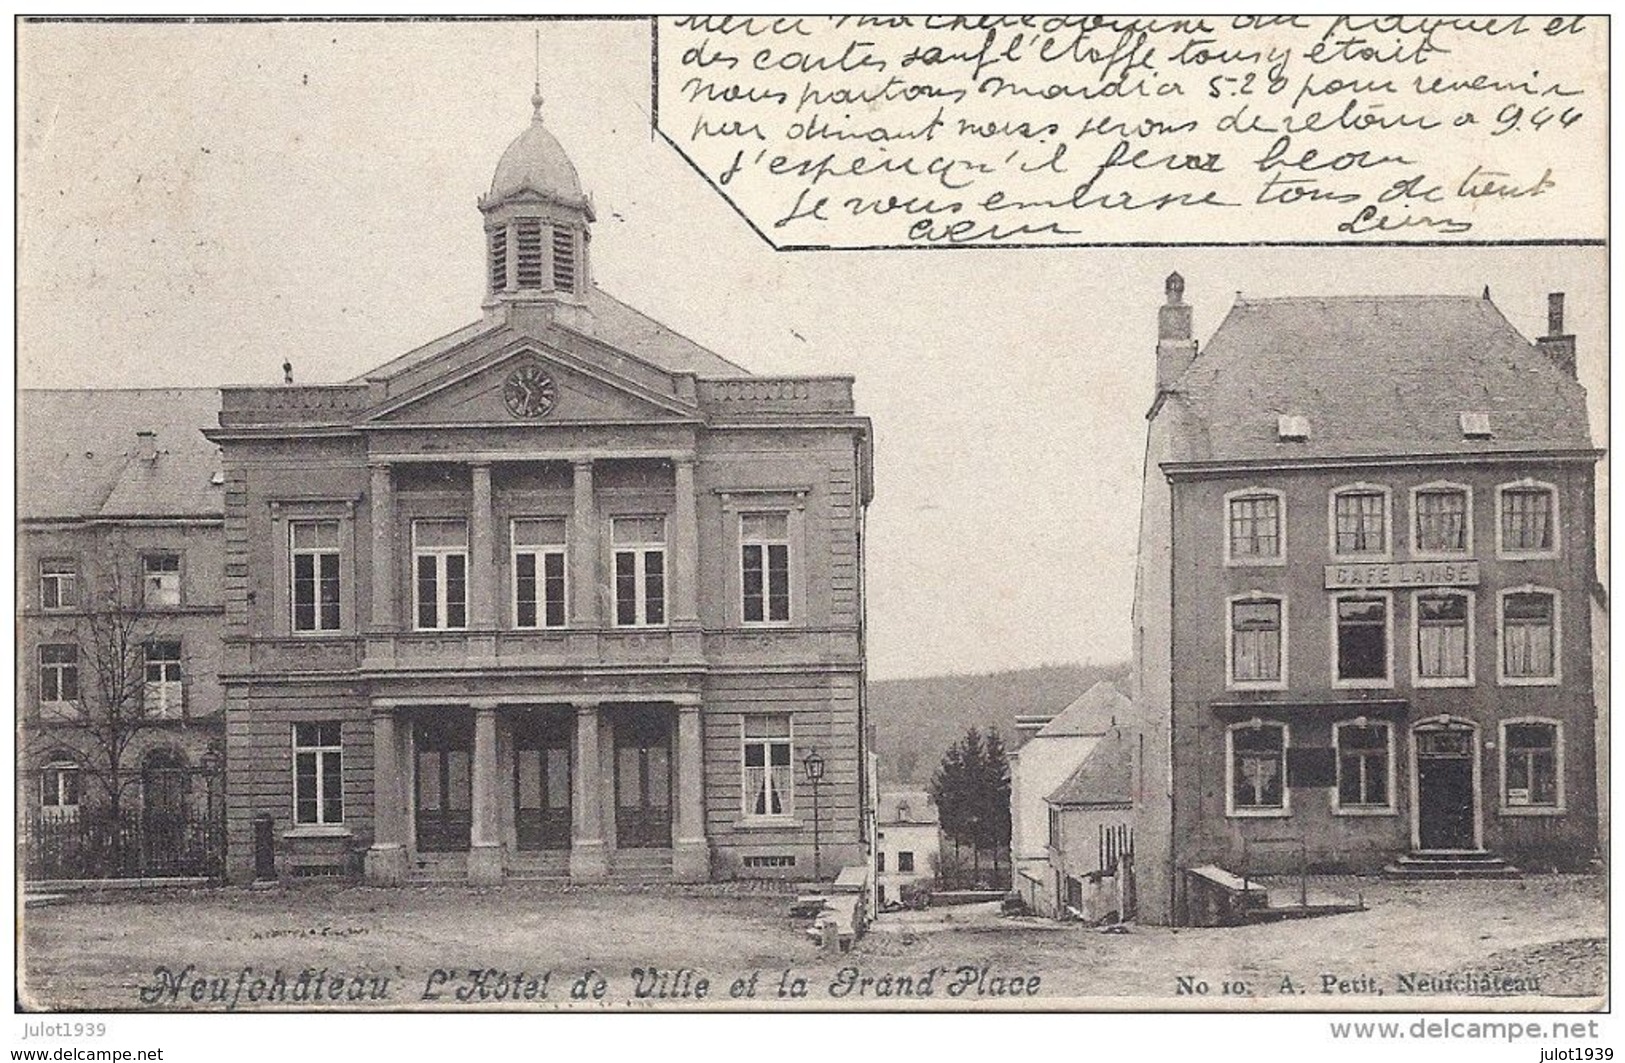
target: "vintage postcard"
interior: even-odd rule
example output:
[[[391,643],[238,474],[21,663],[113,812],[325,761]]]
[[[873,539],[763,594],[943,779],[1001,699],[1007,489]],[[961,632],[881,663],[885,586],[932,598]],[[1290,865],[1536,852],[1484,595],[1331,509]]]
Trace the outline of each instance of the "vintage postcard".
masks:
[[[17,22],[17,1045],[153,1051],[80,1012],[184,1038],[194,1013],[833,1011],[1317,1012],[1309,1036],[1448,1050],[1475,1036],[1599,1052],[1609,976],[1607,22],[1606,17],[713,17],[546,20],[21,20]]]

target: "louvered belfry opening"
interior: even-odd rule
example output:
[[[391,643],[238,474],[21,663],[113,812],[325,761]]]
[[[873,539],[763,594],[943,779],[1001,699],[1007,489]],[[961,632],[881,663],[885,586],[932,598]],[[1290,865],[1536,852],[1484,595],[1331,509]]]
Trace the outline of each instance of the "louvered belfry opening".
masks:
[[[507,233],[505,228],[496,228],[488,232],[489,248],[489,276],[490,290],[494,293],[505,291],[507,285]]]
[[[517,243],[517,287],[522,290],[533,290],[542,288],[543,265],[542,222],[532,219],[521,219],[515,224]]]
[[[554,227],[552,237],[553,263],[553,284],[555,289],[561,291],[574,292],[576,287],[575,234],[567,228]]]

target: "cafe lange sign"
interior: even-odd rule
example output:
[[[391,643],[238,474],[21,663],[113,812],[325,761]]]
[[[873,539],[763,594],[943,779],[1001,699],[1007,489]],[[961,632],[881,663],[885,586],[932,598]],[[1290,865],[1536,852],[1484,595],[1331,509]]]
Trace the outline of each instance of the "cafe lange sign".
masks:
[[[1325,588],[1329,590],[1375,588],[1477,586],[1480,580],[1478,560],[1391,563],[1386,562],[1330,564],[1325,567]]]

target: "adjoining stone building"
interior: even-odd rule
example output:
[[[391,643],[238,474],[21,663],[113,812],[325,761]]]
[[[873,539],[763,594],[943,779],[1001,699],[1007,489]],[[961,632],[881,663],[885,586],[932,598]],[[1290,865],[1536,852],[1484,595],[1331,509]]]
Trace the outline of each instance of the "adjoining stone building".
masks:
[[[218,678],[222,611],[223,490],[220,451],[199,434],[218,416],[219,393],[212,389],[23,390],[18,393],[17,513],[18,615],[18,822],[30,878],[67,878],[215,873],[219,862],[220,772],[224,749],[223,698]]]
[[[872,493],[869,423],[854,413],[851,378],[758,378],[599,290],[591,272],[593,205],[560,145],[541,123],[539,99],[533,123],[504,153],[482,200],[487,296],[479,320],[345,383],[226,388],[217,430],[226,471],[226,659],[231,877],[355,871],[381,883],[422,876],[684,879],[811,876],[815,841],[829,870],[864,859],[864,512]],[[814,750],[825,766],[816,805],[804,761]]]
[[[1200,353],[1177,273],[1160,314],[1155,399],[1150,409],[1135,607],[1135,706],[1146,753],[1136,758],[1136,862],[1142,918],[1180,920],[1183,870],[1203,864],[1250,870],[1412,868],[1506,873],[1508,860],[1527,867],[1583,865],[1597,849],[1591,607],[1596,583],[1594,449],[1560,294],[1550,296],[1548,335],[1529,343],[1484,296],[1239,299]]]

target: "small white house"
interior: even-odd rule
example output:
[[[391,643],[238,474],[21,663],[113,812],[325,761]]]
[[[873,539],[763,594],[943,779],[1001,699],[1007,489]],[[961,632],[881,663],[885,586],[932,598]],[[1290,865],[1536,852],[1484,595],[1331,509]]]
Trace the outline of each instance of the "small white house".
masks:
[[[912,883],[929,882],[934,879],[933,861],[940,849],[940,831],[938,811],[929,793],[922,791],[891,791],[880,793],[878,798],[876,863],[875,872],[878,900],[881,905],[901,900],[902,887]]]

